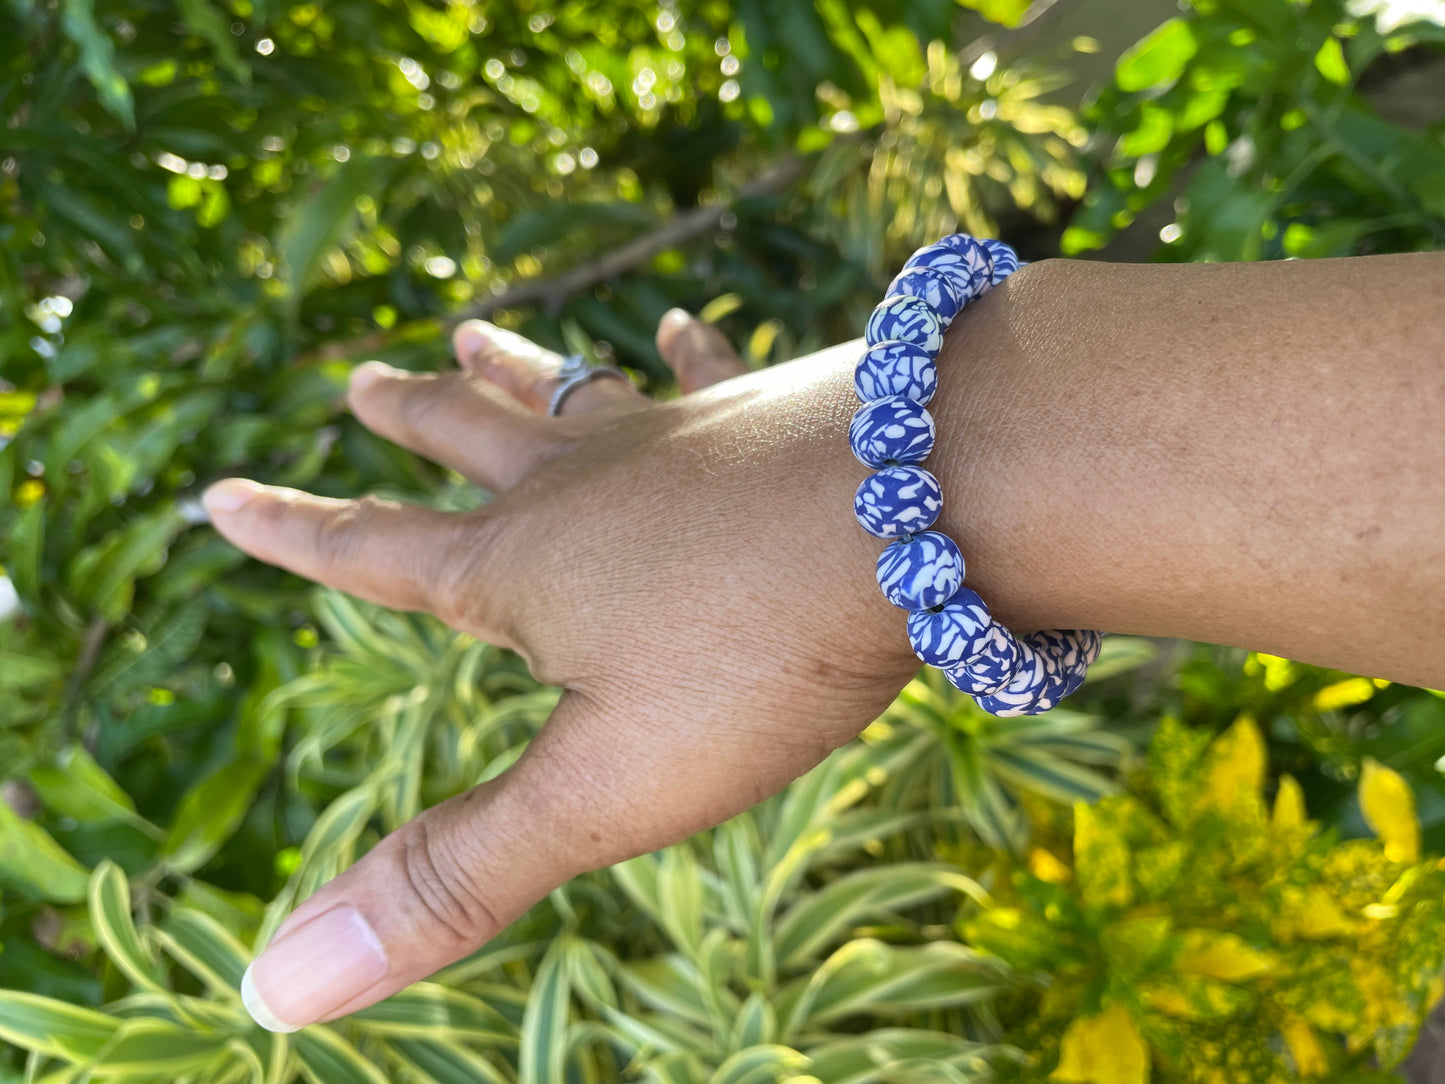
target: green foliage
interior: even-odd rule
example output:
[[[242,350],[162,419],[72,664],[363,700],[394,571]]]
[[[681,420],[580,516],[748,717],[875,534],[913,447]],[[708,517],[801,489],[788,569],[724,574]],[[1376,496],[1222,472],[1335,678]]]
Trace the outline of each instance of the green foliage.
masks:
[[[1378,117],[1357,90],[1372,66],[1442,42],[1433,23],[1378,30],[1333,1],[1200,1],[1126,52],[1082,122],[1058,97],[1059,77],[1024,62],[991,70],[958,61],[953,0],[560,6],[229,0],[15,0],[0,18],[0,589],[0,669],[0,1081],[450,1081],[865,1082],[1037,1077],[1064,1063],[1058,1079],[1203,1079],[1214,1055],[1251,1056],[1261,1080],[1324,1064],[1336,1077],[1404,1052],[1438,972],[1439,871],[1420,852],[1445,850],[1445,699],[1258,654],[1111,638],[1076,706],[1021,723],[988,718],[934,676],[921,678],[854,744],[759,808],[689,842],[574,881],[469,959],[350,1019],[283,1038],[254,1028],[236,992],[247,961],[289,910],[395,826],[513,763],[556,700],[515,657],[416,617],[384,613],[243,560],[204,526],[196,497],[206,481],[237,471],[330,494],[376,491],[456,509],[479,495],[355,425],[339,402],[350,364],[370,355],[413,369],[440,365],[443,321],[519,288],[493,317],[550,344],[596,349],[663,383],[651,330],[672,304],[705,310],[761,365],[853,334],[893,265],[914,245],[961,223],[977,232],[1053,221],[1083,199],[1062,244],[1080,252],[1160,202],[1181,197],[1168,259],[1258,258],[1437,246],[1445,233],[1440,132],[1409,132]],[[534,287],[706,205],[717,224],[565,297]],[[990,0],[964,5],[1012,25],[1028,5]],[[1271,784],[1244,715],[1255,720],[1282,779]],[[1098,152],[1089,190],[1076,156],[1086,143]]]
[[[1445,29],[1427,20],[1381,30],[1372,16],[1353,15],[1362,5],[1330,0],[1300,4],[1279,0],[1191,0],[1192,14],[1165,23],[1119,58],[1113,87],[1105,88],[1088,111],[1096,129],[1099,177],[1062,241],[1065,255],[1098,248],[1147,208],[1172,198],[1177,215],[1161,232],[1166,260],[1245,260],[1433,249],[1445,242],[1445,143],[1445,117],[1430,130],[1414,131],[1384,119],[1361,92],[1361,77],[1374,63],[1445,44]]]

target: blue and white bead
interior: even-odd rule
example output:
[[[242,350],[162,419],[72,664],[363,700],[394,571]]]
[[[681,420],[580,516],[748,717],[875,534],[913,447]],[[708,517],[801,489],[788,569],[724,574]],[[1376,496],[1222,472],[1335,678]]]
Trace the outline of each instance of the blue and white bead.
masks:
[[[977,698],[977,702],[982,709],[997,716],[1008,717],[1038,713],[1053,707],[1060,695],[1055,680],[1059,665],[1044,650],[1040,649],[1027,637],[1019,645],[1020,661],[1014,675],[1001,690]]]
[[[917,466],[896,466],[885,468],[871,475],[860,485],[855,496],[854,509],[857,520],[867,532],[881,538],[892,539],[925,531],[938,519],[942,504],[942,491],[937,480],[931,473]]]
[[[987,695],[1002,689],[1014,677],[1022,658],[1020,645],[1009,629],[993,621],[981,638],[981,642],[974,655],[961,665],[945,670],[945,677],[958,689],[971,695]]]
[[[921,610],[910,613],[907,622],[908,635],[915,652],[924,663],[944,670],[958,666],[979,653],[993,623],[989,611],[981,598],[969,588],[961,587],[949,601],[939,608]]]
[[[882,398],[866,404],[855,413],[849,432],[850,444],[855,455],[864,465],[874,469],[898,465],[920,464],[933,450],[935,439],[934,421],[928,411],[921,405],[909,398],[895,395]]]
[[[992,258],[991,285],[996,285],[1020,268],[1020,263],[1013,249],[1005,243],[994,239],[988,239],[980,242]]]
[[[889,395],[902,395],[924,406],[932,399],[937,385],[937,365],[933,354],[912,342],[886,341],[868,347],[855,368],[854,387],[859,400],[866,403]]]
[[[905,268],[895,277],[885,293],[885,297],[914,296],[925,300],[942,318],[945,328],[962,308],[965,300],[951,276],[931,267]]]
[[[877,578],[885,596],[894,605],[907,610],[922,610],[942,605],[956,593],[963,583],[964,561],[958,546],[949,538],[941,533],[928,531],[891,543],[881,554],[877,563]]]
[[[905,263],[905,270],[914,267],[929,267],[951,277],[963,305],[987,292],[993,282],[993,261],[988,249],[975,239],[959,233],[920,249]]]
[[[914,343],[935,357],[943,342],[944,323],[938,312],[923,299],[911,296],[885,298],[870,314],[865,333],[865,339],[870,345],[892,340]]]
[[[1062,691],[1058,699],[1071,694],[1082,684],[1089,667],[1097,658],[1101,643],[1101,636],[1092,630],[1045,630],[1031,634],[1028,639],[1059,662],[1058,682]]]

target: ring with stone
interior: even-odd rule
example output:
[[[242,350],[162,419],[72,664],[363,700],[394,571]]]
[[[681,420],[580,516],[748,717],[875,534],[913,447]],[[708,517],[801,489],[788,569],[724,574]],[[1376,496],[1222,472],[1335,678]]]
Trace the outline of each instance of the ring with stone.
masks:
[[[558,416],[567,397],[580,386],[596,378],[605,376],[617,378],[630,383],[630,379],[625,372],[616,367],[594,365],[580,354],[571,354],[564,358],[558,372],[559,383],[552,394],[547,410],[548,416]]]

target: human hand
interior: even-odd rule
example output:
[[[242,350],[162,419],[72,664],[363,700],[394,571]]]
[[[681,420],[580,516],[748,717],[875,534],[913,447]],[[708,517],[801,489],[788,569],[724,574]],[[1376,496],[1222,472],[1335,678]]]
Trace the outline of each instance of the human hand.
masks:
[[[566,398],[560,419],[544,416],[560,358],[512,334],[479,322],[461,325],[453,339],[461,371],[414,375],[369,362],[353,374],[349,405],[368,428],[463,473],[497,495],[481,511],[458,515],[375,500],[332,500],[237,480],[222,481],[205,495],[216,528],[243,551],[385,606],[431,611],[454,628],[521,653],[538,679],[565,689],[553,716],[514,768],[404,825],[295,910],[249,971],[243,989],[251,1013],[266,1027],[285,1031],[363,1008],[469,953],[569,877],[665,846],[721,821],[775,792],[867,726],[918,668],[904,632],[904,614],[883,601],[871,574],[880,544],[858,531],[849,509],[863,475],[846,446],[856,345],[749,374],[716,331],[680,313],[659,328],[659,346],[688,395],[656,404],[617,379],[593,379]]]

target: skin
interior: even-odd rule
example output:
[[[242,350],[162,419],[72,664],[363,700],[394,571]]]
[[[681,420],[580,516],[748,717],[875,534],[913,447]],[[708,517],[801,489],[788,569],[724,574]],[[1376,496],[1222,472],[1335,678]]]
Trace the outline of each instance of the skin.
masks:
[[[553,718],[510,772],[422,814],[299,907],[252,971],[271,1011],[292,1025],[332,1018],[376,1001],[470,952],[568,877],[668,845],[772,795],[874,719],[917,669],[900,612],[881,598],[872,573],[881,545],[853,523],[851,495],[867,473],[846,449],[857,342],[758,372],[747,372],[715,331],[683,315],[668,314],[658,343],[687,395],[655,404],[619,381],[598,379],[573,394],[560,420],[543,417],[558,358],[487,324],[462,325],[455,340],[461,371],[415,376],[368,364],[356,370],[348,402],[368,428],[458,470],[498,495],[480,513],[452,515],[371,500],[339,501],[229,480],[206,494],[218,530],[253,556],[388,606],[430,610],[456,629],[519,651],[539,679],[566,689]],[[947,495],[941,526],[968,555],[968,581],[1015,630],[1086,627],[1238,645],[1407,683],[1445,686],[1445,253],[1246,265],[1132,266],[1050,261],[1027,266],[955,320],[940,356],[939,443],[929,463]],[[386,952],[385,974],[326,997],[285,988],[276,962],[289,936],[342,905],[357,908]]]

